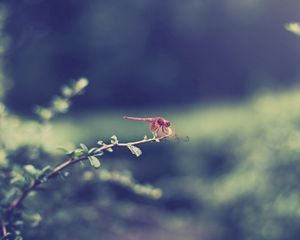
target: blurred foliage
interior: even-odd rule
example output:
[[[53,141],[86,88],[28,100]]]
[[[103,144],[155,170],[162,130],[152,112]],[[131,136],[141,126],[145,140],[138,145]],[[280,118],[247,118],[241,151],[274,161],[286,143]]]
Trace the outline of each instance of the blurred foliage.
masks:
[[[95,168],[100,167],[100,160],[85,154],[98,150],[87,147],[102,138],[116,134],[122,141],[144,135],[148,131],[146,125],[123,121],[122,115],[139,115],[164,116],[174,124],[179,136],[189,136],[190,142],[167,141],[156,146],[148,145],[143,150],[143,158],[131,160],[132,154],[139,156],[140,150],[127,146],[126,152],[121,149],[110,153],[110,159],[98,170],[85,168],[85,163],[74,167],[28,196],[23,209],[14,215],[9,230],[21,237],[19,230],[24,230],[25,239],[100,239],[126,239],[167,240],[197,239],[294,240],[300,238],[299,222],[300,218],[299,164],[300,154],[300,86],[278,91],[262,91],[240,102],[219,102],[208,105],[195,103],[179,107],[165,107],[166,103],[188,102],[205,97],[242,96],[259,86],[272,88],[274,83],[285,85],[299,80],[299,39],[283,30],[283,24],[287,30],[299,35],[299,24],[293,21],[299,19],[300,2],[296,0],[286,2],[279,0],[255,1],[223,0],[201,1],[194,0],[180,1],[79,1],[11,0],[7,2],[8,18],[5,28],[11,39],[5,61],[10,77],[14,79],[15,87],[6,100],[10,105],[22,111],[33,104],[46,102],[63,80],[85,75],[91,80],[91,91],[84,100],[87,110],[55,119],[53,126],[47,123],[55,114],[66,112],[78,85],[66,86],[47,108],[39,107],[35,110],[42,122],[16,116],[0,104],[0,217],[6,217],[5,208],[35,179],[44,174],[61,159],[57,147],[72,149],[81,142],[86,142],[68,154],[88,156],[88,163]],[[152,104],[154,108],[91,111],[92,106],[143,106]],[[0,35],[0,48],[9,42]],[[85,86],[85,80],[81,79],[78,86]],[[118,142],[117,137],[105,141]],[[2,73],[4,60],[0,59]]]
[[[82,78],[68,86],[62,88],[62,96],[55,97],[48,108],[38,107],[36,111],[41,121],[31,121],[36,128],[30,134],[34,135],[38,135],[38,141],[34,140],[33,142],[28,141],[31,137],[26,131],[21,137],[26,142],[22,145],[15,136],[20,136],[21,131],[16,132],[17,127],[23,129],[27,126],[26,122],[8,112],[3,104],[0,107],[1,126],[0,151],[0,226],[2,240],[22,240],[24,235],[30,237],[31,235],[29,227],[37,227],[42,221],[42,217],[38,211],[43,208],[44,201],[41,207],[35,203],[40,201],[35,197],[37,191],[45,187],[45,183],[48,183],[49,179],[57,176],[66,177],[70,174],[66,170],[69,166],[86,161],[96,170],[101,166],[100,159],[105,152],[112,153],[115,148],[122,147],[127,148],[134,156],[139,157],[142,153],[141,149],[135,145],[153,142],[159,142],[167,136],[159,137],[155,135],[151,138],[145,137],[139,141],[124,143],[120,143],[116,135],[113,135],[108,143],[102,140],[97,141],[98,146],[89,149],[85,144],[79,144],[80,147],[70,150],[61,147],[67,157],[55,155],[52,150],[48,151],[44,142],[49,141],[48,136],[44,130],[49,128],[49,120],[59,113],[64,113],[68,110],[70,103],[70,98],[81,93],[88,84],[86,79]],[[125,187],[137,194],[155,199],[159,199],[163,191],[148,184],[137,184],[130,173],[125,174],[117,171],[102,170],[97,177],[104,182],[112,182]],[[95,173],[86,171],[83,175],[80,184],[93,179]],[[59,158],[66,159],[54,164],[53,160]],[[24,207],[23,202],[26,202],[31,207]],[[57,104],[59,98],[61,104]],[[10,123],[14,123],[13,127]]]
[[[6,61],[8,76],[14,80],[14,85],[5,101],[17,111],[29,112],[33,104],[46,104],[49,98],[56,94],[56,90],[68,80],[86,76],[90,81],[91,87],[88,94],[74,104],[78,109],[132,106],[166,106],[170,104],[187,103],[207,99],[239,98],[253,93],[256,89],[284,87],[296,82],[299,77],[300,48],[299,40],[281,28],[285,23],[299,20],[300,4],[298,0],[243,0],[164,0],[105,1],[93,0],[80,1],[68,0],[10,0],[6,2],[8,10],[8,20],[5,28],[11,39]],[[32,92],[32,85],[38,90]]]
[[[0,92],[0,100],[2,100],[4,96],[5,91],[8,87],[8,82],[5,75],[5,68],[4,70],[5,62],[5,57],[7,53],[6,51],[9,45],[9,40],[7,36],[4,32],[5,20],[6,22],[7,14],[7,10],[5,5],[1,4],[0,5],[0,87],[1,85]]]
[[[300,24],[296,22],[291,22],[293,23],[289,23],[285,25],[286,30],[287,30],[299,36],[300,36]]]
[[[294,89],[277,92],[266,92],[255,95],[252,99],[243,103],[226,103],[213,105],[208,107],[195,105],[184,109],[171,109],[147,110],[154,114],[168,113],[169,119],[181,132],[190,136],[190,142],[168,143],[161,146],[159,160],[155,155],[156,151],[150,147],[145,149],[143,159],[138,162],[126,162],[117,155],[112,162],[106,163],[121,169],[125,165],[141,181],[153,181],[164,190],[164,197],[156,205],[159,210],[157,218],[161,219],[161,232],[165,232],[165,239],[182,239],[183,229],[188,225],[193,229],[199,229],[199,233],[192,232],[185,233],[185,237],[191,239],[256,239],[297,239],[300,235],[298,226],[300,206],[300,196],[298,180],[300,152],[299,148],[300,138],[300,113],[299,109],[300,101],[300,88],[295,85]],[[127,123],[116,120],[107,123],[107,119],[114,119],[123,112],[103,112],[98,114],[74,115],[72,123],[67,119],[62,119],[56,122],[52,132],[58,134],[67,127],[69,135],[64,137],[79,141],[87,140],[86,136],[93,140],[99,132],[105,134],[113,130],[120,136],[125,137],[128,132]],[[155,232],[159,227],[150,226],[138,233],[146,239],[154,239]],[[142,123],[140,129],[138,125],[131,134],[140,136],[145,130]],[[83,123],[92,126],[93,130],[78,128]],[[171,219],[186,222],[178,226],[174,223],[169,225]],[[128,226],[125,236],[130,236],[130,232],[137,228]],[[153,232],[149,238],[147,233],[140,233],[150,228]],[[171,238],[170,229],[178,234],[177,238]],[[135,208],[144,208],[143,204],[139,203]],[[135,114],[146,110],[136,110]],[[189,222],[192,217],[193,223]]]

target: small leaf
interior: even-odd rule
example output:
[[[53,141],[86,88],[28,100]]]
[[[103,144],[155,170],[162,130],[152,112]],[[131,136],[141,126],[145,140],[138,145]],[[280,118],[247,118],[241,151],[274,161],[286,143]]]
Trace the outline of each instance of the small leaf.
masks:
[[[49,171],[50,169],[51,171],[51,166],[49,165],[45,166],[41,171],[43,173],[45,173]]]
[[[22,186],[26,183],[26,179],[21,175],[20,174],[16,174],[10,181],[10,184],[18,186]]]
[[[62,92],[63,96],[67,97],[71,97],[73,94],[73,92],[71,88],[67,86],[65,86],[62,88]]]
[[[19,226],[24,225],[24,221],[18,220],[16,222],[15,221],[13,225],[15,226]]]
[[[136,155],[138,158],[142,153],[141,149],[133,145],[128,145],[128,147],[132,154]]]
[[[50,109],[38,106],[35,109],[35,113],[42,119],[47,121],[48,120],[52,118],[53,117],[53,113]]]
[[[67,100],[69,99],[65,99],[60,97],[56,97],[53,101],[52,103],[54,110],[61,113],[65,113],[67,112],[70,105],[69,101]]]
[[[74,150],[70,150],[64,147],[58,147],[57,150],[59,150],[63,152],[63,154],[68,155],[72,155],[74,152]]]
[[[102,146],[105,145],[103,141],[101,140],[100,139],[97,143],[97,144]]]
[[[15,188],[11,188],[10,190],[6,191],[5,195],[4,195],[2,200],[1,198],[1,203],[6,204],[7,204],[13,201],[18,195],[18,190]]]
[[[83,149],[79,149],[79,147],[77,150],[76,148],[72,154],[75,158],[78,158],[84,156],[85,153],[84,153]]]
[[[81,143],[80,146],[82,148],[83,152],[87,154],[89,151],[86,145]]]
[[[113,144],[117,144],[118,143],[118,139],[116,135],[113,135],[111,138],[111,143]]]
[[[24,166],[25,171],[29,173],[30,175],[35,176],[40,172],[40,171],[33,166],[34,165],[29,164]]]
[[[96,152],[98,149],[99,148],[94,147],[88,150],[88,154],[92,154]]]
[[[80,78],[79,80],[75,82],[73,89],[75,93],[76,94],[80,93],[86,86],[87,88],[88,82],[89,81],[85,78]]]
[[[89,155],[97,156],[101,156],[105,153],[99,148],[95,148],[95,150],[93,147],[91,150],[90,148]]]
[[[300,23],[298,22],[293,22],[285,24],[285,28],[286,30],[291,32],[299,36],[300,36]]]
[[[144,140],[147,140],[148,138],[148,136],[146,134],[144,137]]]
[[[102,165],[101,164],[99,160],[99,159],[94,156],[89,156],[88,158],[90,162],[91,166],[92,166],[97,169],[98,168]]]
[[[109,152],[113,152],[113,150],[114,149],[110,148],[105,149]]]
[[[26,221],[29,221],[30,222],[32,226],[37,226],[42,220],[42,218],[40,214],[38,213],[28,213],[23,212],[22,215],[22,219]]]
[[[50,172],[52,168],[50,165],[45,166],[42,170],[41,170],[37,176],[38,179],[44,182],[45,181],[47,180],[46,175],[46,174],[50,173]]]
[[[92,154],[94,155],[92,156],[98,157],[102,156],[104,154],[101,150],[100,152]]]

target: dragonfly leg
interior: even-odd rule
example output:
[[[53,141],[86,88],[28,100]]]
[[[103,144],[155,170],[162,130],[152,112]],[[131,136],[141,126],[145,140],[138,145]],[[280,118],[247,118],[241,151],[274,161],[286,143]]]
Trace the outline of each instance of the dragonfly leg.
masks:
[[[166,134],[170,133],[169,132],[167,128],[163,126],[162,128],[162,132]]]
[[[155,122],[154,122],[150,124],[150,131],[152,132],[156,132],[156,134],[159,130],[160,126]]]
[[[172,130],[171,128],[163,126],[162,128],[162,132],[166,134],[167,135],[171,135],[173,131]]]

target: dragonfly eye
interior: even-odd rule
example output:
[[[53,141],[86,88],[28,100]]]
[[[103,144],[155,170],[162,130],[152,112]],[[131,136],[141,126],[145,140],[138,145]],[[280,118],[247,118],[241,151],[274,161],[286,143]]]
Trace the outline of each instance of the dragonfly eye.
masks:
[[[160,117],[157,121],[158,124],[160,125],[164,125],[165,123],[165,121],[161,118]]]

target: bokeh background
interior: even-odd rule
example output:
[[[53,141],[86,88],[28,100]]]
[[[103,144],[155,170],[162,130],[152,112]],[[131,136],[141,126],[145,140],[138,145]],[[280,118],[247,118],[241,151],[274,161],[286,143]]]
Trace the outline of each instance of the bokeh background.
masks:
[[[300,20],[300,0],[167,0],[163,1],[153,0],[88,0],[84,1],[68,0],[10,0],[1,2],[7,11],[4,32],[7,39],[7,46],[3,60],[6,94],[4,99],[10,110],[29,119],[34,117],[32,109],[37,105],[47,105],[62,85],[83,76],[89,79],[90,83],[84,95],[74,100],[71,112],[56,119],[46,141],[54,146],[71,142],[75,144],[82,142],[92,146],[99,138],[105,139],[115,134],[123,141],[138,139],[147,134],[147,125],[122,120],[122,115],[151,116],[164,116],[174,124],[180,135],[191,137],[189,142],[168,142],[143,147],[143,155],[138,159],[133,158],[130,153],[118,151],[102,160],[102,168],[130,172],[138,182],[151,184],[161,188],[164,193],[161,199],[153,200],[136,195],[131,191],[116,184],[104,183],[97,178],[97,171],[91,172],[80,166],[71,171],[67,180],[60,184],[54,182],[48,190],[39,195],[44,224],[33,229],[30,236],[41,239],[134,239],[156,240],[263,239],[274,240],[285,239],[294,240],[300,238],[300,193],[299,189],[300,161],[300,38],[284,29],[286,23]]]

